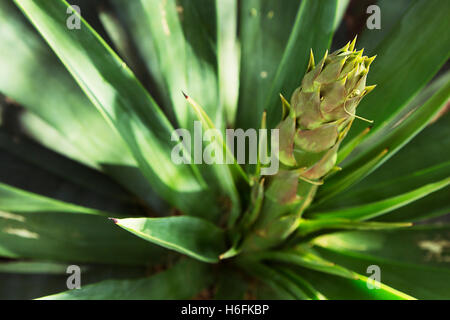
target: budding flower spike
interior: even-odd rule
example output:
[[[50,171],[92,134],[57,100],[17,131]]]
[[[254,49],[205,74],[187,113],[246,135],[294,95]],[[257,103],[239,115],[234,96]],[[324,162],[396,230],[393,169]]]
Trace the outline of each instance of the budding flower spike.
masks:
[[[311,49],[307,70],[299,86],[294,92],[289,103],[281,94],[282,119],[278,126],[279,132],[279,159],[282,165],[278,174],[269,178],[261,211],[253,235],[249,237],[244,247],[249,250],[257,250],[266,249],[278,245],[288,238],[295,230],[301,230],[305,224],[301,217],[304,211],[311,203],[319,186],[324,183],[324,179],[340,169],[336,167],[338,150],[342,141],[347,134],[355,118],[366,121],[371,121],[356,115],[356,109],[361,100],[376,87],[366,85],[367,74],[374,59],[363,55],[363,50],[356,51],[356,38],[342,48],[330,54],[326,51],[322,59],[317,64]]]
[[[281,155],[280,159],[286,166],[309,167],[313,158],[317,159],[317,155],[329,150],[328,160],[305,172],[301,177],[312,180],[322,178],[330,168],[337,151],[340,142],[345,136],[355,118],[372,123],[371,121],[356,115],[356,109],[361,100],[376,87],[365,85],[370,66],[376,57],[363,56],[363,50],[356,51],[356,36],[353,41],[348,43],[340,49],[330,54],[326,52],[323,58],[316,64],[314,60],[314,55],[311,50],[307,72],[304,77],[300,87],[296,89],[291,98],[289,114],[285,111],[285,103],[282,98],[283,110],[283,119],[279,127],[281,132],[280,136],[285,137],[285,141],[294,142],[292,146],[283,144],[284,149],[280,150]]]

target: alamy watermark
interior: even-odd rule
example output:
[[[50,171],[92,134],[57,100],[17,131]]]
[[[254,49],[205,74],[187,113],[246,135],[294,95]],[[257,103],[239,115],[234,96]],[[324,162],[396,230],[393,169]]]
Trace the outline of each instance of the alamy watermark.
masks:
[[[192,140],[191,132],[185,129],[177,129],[172,132],[171,141],[178,141],[178,144],[172,149],[171,156],[172,161],[177,165],[188,164],[233,164],[236,160],[238,164],[257,164],[258,160],[262,164],[261,175],[273,175],[277,173],[279,168],[279,129],[270,129],[270,151],[269,153],[268,137],[269,130],[265,129],[248,129],[245,131],[242,129],[225,129],[225,139],[220,131],[216,129],[209,129],[204,132],[200,121],[194,121],[193,139]],[[227,146],[226,150],[223,146],[225,142]]]
[[[71,16],[69,16],[66,21],[66,25],[69,30],[80,30],[81,28],[81,8],[76,5],[72,5],[68,7],[66,13]]]
[[[366,282],[368,289],[381,289],[381,270],[379,266],[377,265],[370,265],[369,267],[368,265],[366,272],[371,275],[368,277]]]
[[[81,289],[81,268],[77,265],[71,265],[67,267],[66,273],[71,275],[67,278],[66,285],[69,290],[77,289]]]
[[[369,30],[379,29],[377,30],[381,29],[381,10],[379,6],[377,5],[371,5],[367,7],[366,13],[371,15],[367,18],[366,25]]]

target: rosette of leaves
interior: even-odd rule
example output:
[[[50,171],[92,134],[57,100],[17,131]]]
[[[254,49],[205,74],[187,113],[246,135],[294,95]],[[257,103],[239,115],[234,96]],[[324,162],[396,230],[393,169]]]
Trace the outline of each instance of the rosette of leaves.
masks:
[[[449,299],[450,227],[443,216],[449,212],[450,153],[448,102],[450,91],[450,75],[442,68],[450,54],[448,2],[416,0],[397,7],[390,1],[378,1],[382,11],[387,13],[381,30],[363,30],[356,40],[342,47],[337,31],[349,1],[178,0],[105,1],[101,7],[94,1],[80,1],[81,16],[63,0],[16,0],[0,3],[0,90],[2,98],[0,193],[0,296],[7,298],[92,299],[173,299],[206,298],[229,299],[253,298],[276,299]],[[193,132],[196,119],[206,128],[279,129],[280,170],[273,176],[261,176],[261,164],[174,164],[170,154],[179,140],[172,135],[176,127]],[[81,271],[81,290],[66,290],[67,266],[78,265]],[[68,28],[67,18],[80,19],[80,28]],[[372,281],[372,270],[380,270],[379,282]],[[230,152],[221,138],[214,145]],[[341,49],[332,49],[332,37]]]

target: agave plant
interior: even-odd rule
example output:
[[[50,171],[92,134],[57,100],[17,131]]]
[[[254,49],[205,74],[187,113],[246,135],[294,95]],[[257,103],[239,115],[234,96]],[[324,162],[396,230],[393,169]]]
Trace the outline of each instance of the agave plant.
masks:
[[[449,114],[445,113],[450,95],[450,73],[442,68],[450,54],[448,0],[377,1],[383,15],[382,30],[363,29],[353,41],[337,32],[349,0],[202,0],[104,0],[100,9],[93,0],[79,3],[80,12],[63,0],[16,0],[0,2],[0,89],[2,100],[0,199],[0,296],[9,298],[90,299],[450,299],[450,227],[443,216],[449,212],[450,156]],[[191,144],[173,132],[180,127],[193,134],[197,120],[204,129],[276,129],[280,140],[259,136],[258,163],[241,164],[234,157],[228,164],[174,163],[172,153],[177,144],[188,161]],[[273,175],[262,175],[269,152],[260,146],[270,141],[271,151],[279,150],[279,170]],[[81,269],[81,288],[71,288],[68,272]],[[220,137],[211,142],[215,152],[230,152],[230,146]]]

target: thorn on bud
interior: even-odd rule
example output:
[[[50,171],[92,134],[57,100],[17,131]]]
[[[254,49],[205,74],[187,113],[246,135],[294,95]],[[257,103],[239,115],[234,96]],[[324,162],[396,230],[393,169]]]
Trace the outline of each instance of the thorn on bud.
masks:
[[[355,35],[355,36],[351,43],[350,42],[349,51],[354,51],[355,49],[355,47],[357,39],[357,35]]]
[[[312,70],[315,69],[315,62],[312,48],[311,47],[310,53],[310,57],[307,69],[307,73],[308,72]]]
[[[182,91],[182,93],[185,98],[185,99],[189,99],[189,96]]]

